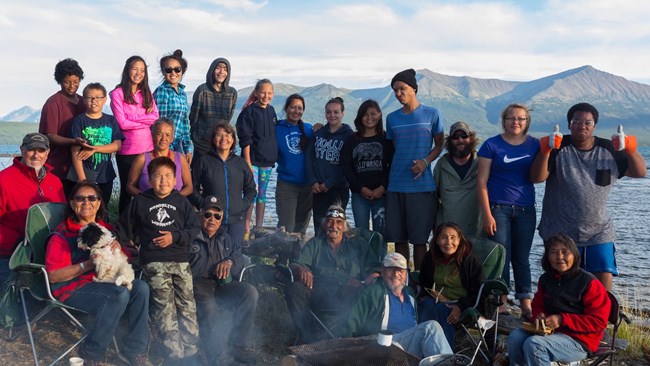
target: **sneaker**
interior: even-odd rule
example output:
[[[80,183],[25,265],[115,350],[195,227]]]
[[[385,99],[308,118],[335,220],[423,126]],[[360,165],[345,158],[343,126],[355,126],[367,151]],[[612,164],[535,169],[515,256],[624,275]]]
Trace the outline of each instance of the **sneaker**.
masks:
[[[151,364],[148,358],[147,354],[139,354],[131,357],[127,357],[128,361],[131,366],[150,366]]]
[[[257,360],[256,354],[252,349],[248,348],[234,347],[230,352],[235,361],[245,364],[250,365],[255,365]]]

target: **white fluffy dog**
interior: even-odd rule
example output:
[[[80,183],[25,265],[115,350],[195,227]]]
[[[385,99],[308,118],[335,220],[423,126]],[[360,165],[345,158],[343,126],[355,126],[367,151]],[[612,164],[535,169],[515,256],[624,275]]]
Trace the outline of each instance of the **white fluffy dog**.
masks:
[[[127,256],[122,252],[120,248],[113,248],[112,244],[115,239],[110,231],[103,227],[95,223],[90,223],[83,227],[77,240],[78,247],[84,250],[90,250],[90,256],[95,266],[96,276],[92,279],[96,282],[100,282],[113,283],[118,286],[124,286],[131,291],[133,282],[135,275],[132,266],[128,262]]]

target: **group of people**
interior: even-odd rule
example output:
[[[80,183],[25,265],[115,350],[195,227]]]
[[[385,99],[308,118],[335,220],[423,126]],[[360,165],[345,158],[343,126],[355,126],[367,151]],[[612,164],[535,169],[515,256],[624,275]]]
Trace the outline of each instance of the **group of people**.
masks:
[[[43,201],[68,202],[67,219],[58,226],[47,247],[46,264],[55,296],[65,303],[88,311],[97,319],[79,352],[89,365],[102,360],[121,316],[128,312],[129,324],[122,351],[133,365],[146,364],[147,321],[150,316],[171,364],[199,364],[199,344],[209,364],[224,363],[228,356],[247,365],[256,361],[250,342],[258,296],[256,287],[233,280],[243,267],[242,247],[249,238],[253,211],[257,228],[264,224],[267,185],[273,167],[277,166],[276,205],[279,227],[304,236],[313,213],[315,235],[290,262],[295,281],[285,287],[285,298],[301,343],[318,339],[314,317],[324,309],[334,309],[337,336],[361,336],[389,330],[406,350],[420,356],[453,352],[455,331],[461,312],[474,303],[484,276],[480,263],[471,253],[474,238],[485,236],[505,246],[507,255],[502,278],[510,285],[510,262],[514,272],[515,296],[520,302],[523,319],[541,319],[557,332],[540,342],[517,331],[508,342],[523,351],[512,353],[512,364],[535,364],[578,360],[595,348],[606,326],[607,294],[615,274],[614,227],[604,205],[612,185],[620,176],[643,177],[647,171],[633,136],[616,135],[612,141],[593,136],[599,112],[586,102],[574,105],[566,115],[570,136],[556,132],[539,140],[527,134],[532,121],[528,107],[517,103],[507,106],[501,114],[502,133],[486,140],[477,152],[478,138],[467,122],[454,122],[445,139],[441,111],[418,103],[416,73],[412,68],[395,74],[390,85],[402,108],[387,114],[385,128],[380,105],[372,99],[361,103],[352,128],[342,122],[346,107],[342,98],[333,98],[325,104],[325,124],[310,124],[302,120],[306,100],[298,94],[289,95],[283,107],[286,118],[279,121],[271,102],[275,93],[270,79],[259,79],[232,127],[237,91],[229,85],[231,66],[225,58],[214,59],[190,106],[181,81],[188,65],[179,49],[159,60],[164,82],[151,93],[146,62],[137,55],[126,60],[120,83],[110,94],[112,115],[102,113],[108,93],[100,83],[90,83],[77,95],[83,72],[75,60],[67,59],[56,64],[55,79],[62,89],[46,100],[38,132],[26,135],[13,165],[0,173],[0,279],[7,279],[9,257],[21,239],[28,206]],[[143,278],[135,280],[132,289],[94,281],[94,264],[88,253],[76,246],[80,230],[92,222],[112,230],[116,249],[138,256]],[[529,256],[536,223],[534,183],[547,181],[539,232],[546,243],[537,293],[532,292]],[[382,232],[385,241],[377,254],[361,235],[352,235],[345,211],[351,195],[355,228]],[[117,174],[120,180],[119,221],[109,224],[106,210]],[[233,330],[227,343],[214,314],[222,307],[233,309]],[[413,268],[420,273],[417,294],[407,285],[411,243],[413,247]],[[559,344],[572,344],[563,354],[551,350]],[[564,284],[562,297],[549,287]],[[388,254],[386,242],[395,242],[395,253]],[[118,172],[113,171],[111,154],[115,153]],[[234,154],[238,140],[241,154]]]

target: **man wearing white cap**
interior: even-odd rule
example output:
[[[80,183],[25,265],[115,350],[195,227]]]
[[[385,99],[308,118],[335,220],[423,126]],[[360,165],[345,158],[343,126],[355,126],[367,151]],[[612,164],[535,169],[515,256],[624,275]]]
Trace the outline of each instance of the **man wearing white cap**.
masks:
[[[453,353],[441,327],[436,321],[428,321],[417,325],[417,317],[416,304],[412,289],[406,285],[407,275],[407,261],[400,253],[388,253],[383,261],[381,271],[382,281],[378,281],[364,290],[356,301],[349,314],[347,320],[338,331],[338,335],[345,337],[354,337],[365,336],[387,331],[393,334],[393,342],[398,344],[409,353],[422,358],[438,354],[449,354]]]
[[[27,213],[27,209],[33,204],[43,202],[66,202],[63,189],[60,179],[50,172],[51,167],[46,162],[50,149],[49,139],[44,135],[39,133],[29,133],[24,137],[20,148],[22,157],[15,157],[12,165],[0,172],[0,289],[10,273],[8,265],[10,257],[18,243],[24,238],[24,231]]]
[[[476,156],[478,141],[475,133],[466,122],[458,121],[451,126],[445,145],[447,153],[438,160],[433,171],[433,175],[436,188],[436,197],[438,201],[438,209],[436,217],[436,223],[452,222],[458,225],[466,236],[472,237],[477,235],[481,227],[481,212],[478,205],[478,199],[476,193],[476,186],[478,167],[478,160]]]

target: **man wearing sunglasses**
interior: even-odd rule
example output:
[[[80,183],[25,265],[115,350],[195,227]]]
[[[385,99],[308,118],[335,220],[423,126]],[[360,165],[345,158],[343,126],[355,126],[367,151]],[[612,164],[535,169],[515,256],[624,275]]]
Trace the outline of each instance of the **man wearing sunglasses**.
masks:
[[[10,273],[8,265],[9,259],[18,243],[24,238],[24,231],[27,213],[27,209],[33,204],[43,202],[66,202],[61,180],[50,171],[51,167],[45,164],[51,147],[48,139],[45,135],[38,133],[29,133],[23,139],[20,157],[15,157],[12,165],[0,172],[0,289]]]
[[[298,332],[298,343],[308,343],[318,340],[322,336],[321,327],[315,323],[310,311],[317,315],[328,327],[335,324],[347,311],[363,288],[372,283],[379,275],[380,264],[377,253],[372,250],[366,241],[356,236],[350,236],[344,209],[338,205],[332,205],[328,209],[322,224],[321,234],[310,239],[302,249],[297,259],[291,261],[290,266],[295,280],[285,288],[285,297],[291,317]]]
[[[199,213],[202,231],[194,240],[190,248],[190,264],[193,276],[194,293],[197,306],[197,312],[203,350],[210,365],[230,364],[229,355],[237,362],[245,364],[256,364],[255,352],[251,348],[251,338],[258,297],[258,292],[254,286],[234,280],[243,268],[244,262],[240,241],[235,241],[225,230],[220,230],[224,212],[220,200],[213,195],[204,199]],[[227,309],[232,312],[232,329],[227,343],[231,348],[226,352],[226,333],[223,328],[221,309]]]
[[[469,237],[477,236],[481,227],[481,212],[478,208],[478,201],[476,193],[476,184],[478,168],[478,160],[476,156],[478,141],[475,133],[466,122],[458,121],[451,126],[445,145],[447,153],[437,161],[433,173],[436,189],[436,198],[438,202],[438,209],[436,219],[436,223],[453,222],[460,226],[464,234]]]

